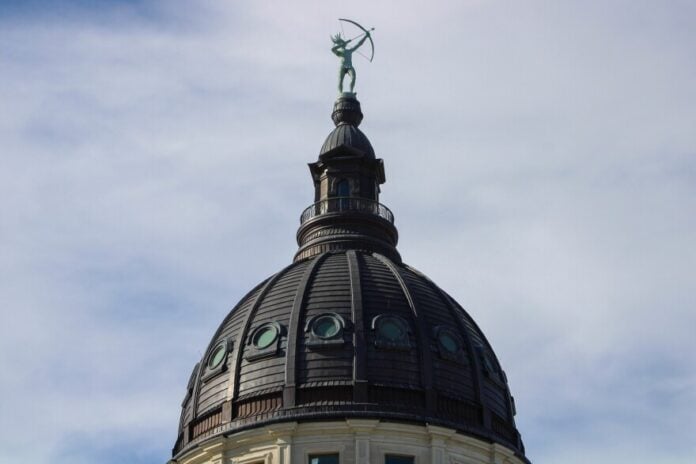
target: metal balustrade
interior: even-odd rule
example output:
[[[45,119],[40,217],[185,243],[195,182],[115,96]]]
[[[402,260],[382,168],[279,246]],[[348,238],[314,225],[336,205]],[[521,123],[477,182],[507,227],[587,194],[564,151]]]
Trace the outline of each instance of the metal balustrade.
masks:
[[[385,206],[374,200],[357,197],[333,197],[316,202],[305,209],[302,213],[300,219],[300,223],[303,224],[313,218],[324,214],[340,212],[358,212],[372,214],[380,217],[394,224],[394,218],[393,213]]]

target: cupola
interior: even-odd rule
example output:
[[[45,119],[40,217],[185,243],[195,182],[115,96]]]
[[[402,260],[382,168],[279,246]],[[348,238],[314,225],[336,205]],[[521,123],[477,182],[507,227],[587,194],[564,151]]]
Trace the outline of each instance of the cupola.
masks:
[[[385,181],[384,165],[383,160],[375,157],[374,149],[365,134],[358,128],[363,118],[360,103],[354,94],[344,93],[335,102],[332,117],[335,127],[324,142],[317,161],[309,164],[315,192],[315,202],[303,211],[297,237],[299,248],[294,260],[302,260],[323,252],[352,249],[380,252],[397,261],[401,259],[396,249],[398,234],[394,224],[394,216],[388,208],[379,202],[380,187]]]

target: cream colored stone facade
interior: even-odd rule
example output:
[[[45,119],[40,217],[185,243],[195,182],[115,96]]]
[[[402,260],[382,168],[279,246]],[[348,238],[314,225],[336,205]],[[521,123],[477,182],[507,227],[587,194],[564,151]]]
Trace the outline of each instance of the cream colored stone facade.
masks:
[[[374,420],[351,419],[342,421],[306,423],[282,423],[242,432],[226,438],[222,437],[214,438],[202,444],[177,460],[175,464],[307,464],[310,454],[339,453],[340,464],[384,464],[386,454],[393,454],[413,456],[415,464],[525,464],[512,451],[500,445],[489,443],[459,434],[453,430],[441,427],[400,424]]]

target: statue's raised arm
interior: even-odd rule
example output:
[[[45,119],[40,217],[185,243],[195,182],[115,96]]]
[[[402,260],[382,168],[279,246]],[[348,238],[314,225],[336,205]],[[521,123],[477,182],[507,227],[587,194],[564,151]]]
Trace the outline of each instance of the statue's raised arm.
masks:
[[[366,31],[368,32],[365,32],[362,39],[353,47],[349,50],[352,52],[356,50],[361,46],[363,45],[363,44],[367,39],[371,37],[370,35],[370,31]]]
[[[360,29],[363,33],[351,39],[345,40],[340,33],[331,37],[333,43],[332,52],[341,59],[341,65],[339,71],[339,80],[338,87],[339,93],[343,93],[343,81],[346,75],[349,75],[351,79],[350,84],[350,93],[354,94],[354,89],[356,77],[356,73],[352,63],[352,53],[357,51],[368,39],[371,47],[370,58],[365,57],[371,62],[374,55],[374,44],[371,37],[371,32],[374,28],[367,30],[355,21],[342,18],[338,20],[350,23]],[[354,46],[349,48],[348,44],[358,37],[362,37]]]

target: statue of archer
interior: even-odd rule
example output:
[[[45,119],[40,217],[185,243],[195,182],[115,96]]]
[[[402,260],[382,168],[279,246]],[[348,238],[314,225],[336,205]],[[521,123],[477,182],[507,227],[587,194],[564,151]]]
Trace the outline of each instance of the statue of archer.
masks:
[[[344,40],[339,33],[331,37],[334,45],[331,50],[336,55],[341,58],[341,65],[339,71],[339,80],[338,87],[339,93],[343,93],[343,82],[346,74],[350,75],[350,93],[353,93],[355,84],[356,74],[355,70],[352,64],[352,54],[368,39],[370,39],[370,31],[367,30],[361,27],[365,32],[355,46],[348,48],[347,45],[354,39]]]

